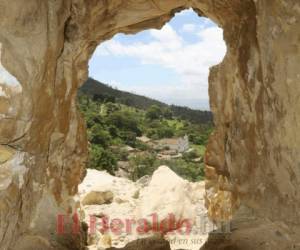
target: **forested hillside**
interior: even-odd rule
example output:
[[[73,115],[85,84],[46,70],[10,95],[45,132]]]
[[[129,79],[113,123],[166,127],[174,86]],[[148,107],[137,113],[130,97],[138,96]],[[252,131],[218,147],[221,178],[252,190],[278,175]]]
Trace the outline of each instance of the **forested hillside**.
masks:
[[[95,80],[90,77],[82,87],[81,86],[80,92],[85,94],[89,96],[94,100],[105,101],[110,101],[115,102],[140,109],[146,110],[151,107],[149,106],[156,105],[163,108],[169,107],[174,115],[182,119],[186,119],[194,123],[212,123],[212,113],[209,111],[204,111],[191,109],[187,107],[182,107],[174,105],[168,105],[162,102],[143,96],[123,91],[118,90],[108,85]]]
[[[192,181],[196,181],[202,179],[204,175],[204,168],[203,157],[208,137],[213,128],[210,121],[200,122],[195,122],[198,118],[189,119],[190,115],[186,112],[191,109],[176,107],[177,112],[173,111],[172,107],[154,100],[113,89],[103,84],[98,84],[91,80],[84,87],[78,96],[78,105],[86,121],[88,133],[89,147],[90,157],[88,167],[100,170],[105,170],[114,175],[125,176],[133,180],[138,179],[146,175],[150,175],[161,165],[167,165],[174,171],[181,176]],[[132,102],[124,100],[132,96],[134,97]],[[202,115],[201,111],[197,112],[194,114]],[[97,93],[92,95],[94,89]],[[134,106],[141,106],[144,108],[138,108]],[[181,116],[176,114],[181,112]]]

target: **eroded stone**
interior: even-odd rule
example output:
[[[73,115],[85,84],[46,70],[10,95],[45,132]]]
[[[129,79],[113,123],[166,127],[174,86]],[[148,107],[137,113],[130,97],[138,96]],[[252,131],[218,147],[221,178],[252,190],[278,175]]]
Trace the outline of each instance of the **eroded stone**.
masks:
[[[52,248],[60,238],[60,249],[83,249],[82,238],[68,234],[62,239],[55,234],[56,213],[72,214],[76,208],[72,198],[85,173],[84,168],[87,157],[87,144],[84,123],[76,108],[75,100],[77,89],[87,77],[88,61],[98,44],[121,32],[130,34],[150,28],[159,28],[171,18],[176,11],[191,7],[200,14],[210,18],[223,28],[228,51],[222,63],[212,68],[209,79],[210,106],[214,114],[216,129],[209,143],[205,160],[208,166],[215,169],[215,176],[207,176],[211,192],[208,200],[224,191],[227,197],[225,211],[218,202],[207,202],[208,206],[213,218],[222,214],[229,218],[235,216],[225,213],[230,207],[233,212],[238,210],[238,205],[248,206],[256,217],[279,222],[287,226],[289,239],[297,245],[296,229],[300,223],[300,194],[299,189],[300,179],[299,164],[300,138],[298,134],[300,124],[299,79],[299,40],[300,4],[298,0],[269,1],[257,0],[205,0],[201,1],[187,0],[95,1],[73,0],[44,1],[34,0],[0,0],[0,23],[1,63],[5,70],[22,84],[22,93],[19,104],[13,104],[13,115],[0,118],[0,145],[14,144],[16,159],[25,151],[24,162],[28,177],[26,185],[9,185],[6,177],[1,180],[0,201],[0,249],[13,249],[19,238],[31,234],[30,224],[33,218],[45,218],[46,211],[37,209],[39,202],[47,196],[56,203],[47,219],[48,228],[44,228],[45,220],[37,220],[34,234],[39,235],[48,240]],[[255,226],[247,240],[259,249],[266,249],[261,245],[253,243],[260,232]],[[38,182],[42,190],[34,192],[33,182]],[[22,183],[17,175],[15,180],[9,179],[9,183]],[[8,176],[13,167],[7,167],[3,175]],[[235,241],[245,239],[236,234]],[[278,236],[271,233],[269,241]],[[274,249],[283,249],[274,243]],[[1,110],[7,111],[1,103]],[[59,139],[52,134],[60,134]]]

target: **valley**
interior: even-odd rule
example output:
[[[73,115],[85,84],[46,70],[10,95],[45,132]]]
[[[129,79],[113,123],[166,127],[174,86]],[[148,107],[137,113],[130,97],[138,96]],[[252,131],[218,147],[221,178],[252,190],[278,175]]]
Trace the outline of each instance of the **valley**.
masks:
[[[176,173],[182,177],[190,181],[196,181],[203,180],[204,176],[204,166],[203,159],[206,145],[209,136],[213,129],[211,112],[205,111],[193,110],[186,107],[171,106],[149,98],[118,90],[90,78],[83,86],[78,96],[78,105],[85,119],[88,133],[89,149],[90,154],[88,167],[99,170],[105,170],[110,174],[131,179],[136,180],[146,175],[152,175],[157,168],[162,165],[167,165]]]

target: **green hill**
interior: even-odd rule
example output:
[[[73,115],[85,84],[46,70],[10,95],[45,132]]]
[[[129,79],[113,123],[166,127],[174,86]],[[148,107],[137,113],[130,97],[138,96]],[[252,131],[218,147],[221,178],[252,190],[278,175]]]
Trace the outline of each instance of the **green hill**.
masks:
[[[167,107],[168,105],[153,99],[144,96],[138,95],[128,92],[119,90],[112,87],[106,84],[100,82],[92,78],[88,78],[88,79],[80,89],[83,93],[88,95],[94,99],[95,100],[103,100],[111,98],[115,98],[115,102],[116,102],[141,109],[147,109],[152,105],[157,105],[163,107]]]
[[[135,181],[145,175],[151,175],[160,165],[166,165],[182,177],[192,181],[197,181],[202,179],[204,175],[204,162],[203,162],[205,147],[210,134],[213,130],[211,119],[211,113],[205,111],[193,110],[186,107],[171,106],[153,99],[123,91],[118,90],[90,78],[79,91],[77,104],[86,122],[89,145],[89,160],[86,167],[105,170],[114,175],[122,175]]]
[[[187,107],[182,107],[174,105],[168,105],[162,102],[147,97],[116,89],[106,84],[100,82],[89,77],[88,79],[83,85],[80,89],[79,95],[82,94],[88,95],[90,97],[95,101],[103,101],[114,102],[122,104],[140,109],[146,110],[150,108],[151,106],[156,105],[162,108],[170,108],[175,116],[179,118],[184,120],[188,120],[193,123],[212,123],[212,113],[208,111],[204,111],[191,109]]]
[[[166,165],[182,177],[192,181],[202,180],[204,173],[204,165],[203,160],[205,148],[209,136],[213,129],[211,123],[193,123],[188,120],[177,118],[166,104],[163,108],[157,105],[152,105],[146,110],[133,107],[119,103],[115,97],[110,95],[103,97],[89,95],[82,92],[78,96],[78,100],[77,104],[86,122],[89,145],[89,159],[87,167],[101,170],[105,170],[114,175],[120,175],[135,180],[139,179],[145,175],[151,175],[160,165]]]

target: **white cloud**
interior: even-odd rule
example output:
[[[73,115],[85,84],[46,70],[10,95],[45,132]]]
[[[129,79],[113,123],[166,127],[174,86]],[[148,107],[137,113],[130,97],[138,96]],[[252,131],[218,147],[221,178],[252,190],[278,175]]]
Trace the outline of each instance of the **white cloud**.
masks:
[[[197,28],[195,24],[187,23],[188,24],[184,24],[182,27],[182,31],[184,32],[191,33],[196,31],[196,27]]]
[[[199,41],[196,43],[188,43],[184,41],[184,37],[181,37],[168,23],[160,30],[150,30],[150,34],[152,38],[149,42],[141,42],[130,44],[124,44],[116,40],[112,40],[104,43],[97,48],[96,55],[108,55],[133,57],[145,64],[154,64],[174,70],[180,77],[178,87],[170,86],[163,86],[158,90],[154,88],[142,86],[135,88],[136,92],[143,94],[147,94],[160,99],[167,96],[177,99],[200,99],[208,101],[208,79],[209,67],[219,63],[225,55],[226,47],[224,42],[222,29],[215,27],[202,27],[196,31],[196,27],[189,25],[184,28],[190,30],[195,29],[195,33],[198,37]]]
[[[111,80],[109,84],[110,85],[114,88],[118,88],[116,89],[122,88],[122,86],[125,86],[120,82],[115,80]]]
[[[176,12],[176,16],[184,16],[189,15],[194,13],[193,9],[191,8],[187,9],[186,9],[177,13]]]

